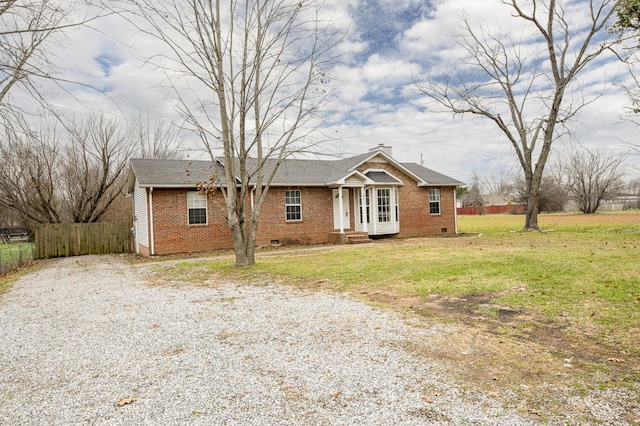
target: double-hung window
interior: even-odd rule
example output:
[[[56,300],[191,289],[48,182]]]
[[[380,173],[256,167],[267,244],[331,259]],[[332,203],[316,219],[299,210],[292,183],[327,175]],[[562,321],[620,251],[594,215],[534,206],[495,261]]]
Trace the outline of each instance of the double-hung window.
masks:
[[[286,221],[298,221],[302,220],[301,213],[301,190],[285,190],[285,203]]]
[[[440,189],[430,189],[429,192],[429,204],[430,214],[439,214],[441,213],[440,204]]]
[[[187,198],[188,220],[189,225],[207,224],[207,200],[205,196],[196,191],[188,191],[187,194]]]
[[[391,193],[390,189],[377,189],[377,194],[378,222],[385,223],[391,221]]]

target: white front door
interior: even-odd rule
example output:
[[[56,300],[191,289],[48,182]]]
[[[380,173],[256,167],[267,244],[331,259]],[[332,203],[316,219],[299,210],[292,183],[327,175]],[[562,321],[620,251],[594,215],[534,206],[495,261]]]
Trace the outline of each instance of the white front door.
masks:
[[[342,189],[342,210],[340,207],[339,189],[332,189],[333,201],[333,206],[334,228],[338,230],[343,230],[350,227],[349,206],[349,193],[348,189]],[[342,220],[342,228],[341,225],[341,218]]]

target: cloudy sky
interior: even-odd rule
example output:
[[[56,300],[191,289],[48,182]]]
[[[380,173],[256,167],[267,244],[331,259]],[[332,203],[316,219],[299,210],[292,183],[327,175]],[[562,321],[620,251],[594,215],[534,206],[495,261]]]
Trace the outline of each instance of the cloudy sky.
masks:
[[[326,145],[326,150],[336,154],[357,154],[379,144],[392,145],[394,158],[404,162],[417,162],[463,181],[468,181],[473,170],[487,177],[518,169],[513,149],[492,122],[471,116],[456,116],[443,112],[416,89],[414,82],[428,75],[436,76],[451,72],[452,67],[465,62],[461,49],[456,44],[461,17],[466,15],[473,24],[519,38],[532,45],[537,42],[522,22],[511,17],[509,9],[496,0],[328,0],[324,10],[347,32],[342,47],[345,53],[335,64],[330,74],[334,96],[324,112],[330,117],[331,128],[326,131],[336,137],[336,143]],[[95,22],[92,29],[80,29],[69,32],[50,47],[52,56],[64,78],[86,84],[66,86],[68,92],[51,89],[53,104],[70,113],[84,114],[87,108],[125,115],[129,120],[141,115],[176,120],[176,102],[167,86],[164,72],[144,64],[144,60],[161,48],[153,40],[142,36],[116,16]],[[585,70],[580,83],[580,94],[595,100],[583,109],[571,123],[573,138],[566,137],[556,142],[556,152],[572,148],[572,140],[588,147],[619,151],[638,140],[638,128],[622,120],[628,101],[618,85],[627,80],[626,69],[614,60],[607,60]],[[187,153],[193,158],[205,158],[194,145]],[[630,156],[630,160],[638,168],[640,160]]]

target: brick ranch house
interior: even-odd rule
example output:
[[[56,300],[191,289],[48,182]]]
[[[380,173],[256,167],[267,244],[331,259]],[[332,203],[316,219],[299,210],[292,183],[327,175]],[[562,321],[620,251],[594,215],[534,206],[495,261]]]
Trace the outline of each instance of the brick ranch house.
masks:
[[[391,147],[380,145],[364,154],[340,160],[308,160],[288,159],[283,162],[276,173],[263,205],[256,241],[256,245],[346,243],[387,236],[408,237],[457,234],[456,188],[461,182],[414,163],[400,163],[391,157]],[[144,256],[233,248],[233,244],[226,220],[226,209],[223,196],[219,191],[207,197],[197,192],[196,183],[208,181],[213,174],[221,175],[222,162],[177,160],[131,159],[127,194],[133,198],[135,243],[136,252]]]

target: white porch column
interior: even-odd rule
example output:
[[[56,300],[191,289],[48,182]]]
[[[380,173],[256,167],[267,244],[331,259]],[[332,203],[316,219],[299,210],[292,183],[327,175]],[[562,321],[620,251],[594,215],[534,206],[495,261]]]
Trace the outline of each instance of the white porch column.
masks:
[[[339,210],[340,218],[339,222],[340,226],[340,233],[343,234],[344,232],[344,218],[343,199],[343,195],[342,190],[343,192],[343,188],[341,185],[338,190],[339,199]]]
[[[362,214],[362,226],[363,232],[368,232],[367,208],[366,201],[366,187],[362,187],[360,191],[361,198],[360,202]]]

